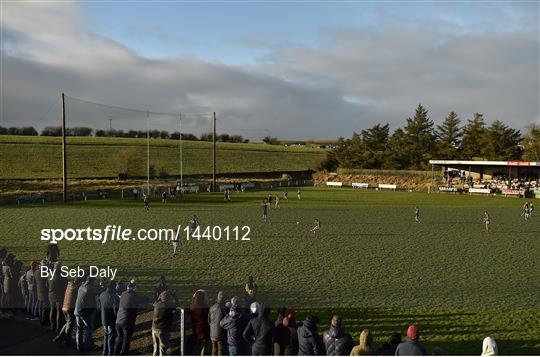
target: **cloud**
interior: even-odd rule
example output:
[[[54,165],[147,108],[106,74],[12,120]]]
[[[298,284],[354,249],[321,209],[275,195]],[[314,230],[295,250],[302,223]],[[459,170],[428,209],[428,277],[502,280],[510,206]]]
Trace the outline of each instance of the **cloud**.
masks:
[[[4,3],[2,22],[2,125],[35,125],[40,128],[57,122],[59,92],[99,102],[160,112],[185,113],[186,131],[201,132],[211,129],[207,117],[186,114],[217,112],[219,130],[259,139],[268,129],[272,135],[284,138],[330,138],[345,136],[378,122],[389,122],[394,128],[402,125],[420,101],[429,108],[432,119],[439,122],[453,109],[465,119],[478,111],[484,113],[488,120],[500,119],[520,129],[532,121],[539,121],[539,32],[527,28],[511,32],[455,33],[443,28],[432,28],[387,26],[376,31],[359,28],[337,28],[321,30],[320,44],[302,45],[268,45],[268,54],[255,64],[240,66],[209,62],[192,57],[149,59],[138,56],[135,51],[113,40],[80,30],[86,21],[77,3]],[[103,128],[113,116],[117,126],[143,126],[144,112],[138,114],[88,105],[72,101],[67,113],[72,124]],[[156,127],[161,122],[161,129],[176,130],[175,117],[156,117]],[[255,46],[265,47],[265,41],[257,39]]]

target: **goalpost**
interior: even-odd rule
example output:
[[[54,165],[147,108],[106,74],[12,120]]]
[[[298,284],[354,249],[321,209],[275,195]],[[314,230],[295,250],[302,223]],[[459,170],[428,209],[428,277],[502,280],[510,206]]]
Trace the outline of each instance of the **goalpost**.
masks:
[[[126,145],[122,146],[122,139],[118,139],[112,149],[117,161],[109,171],[106,178],[125,177],[135,179],[144,177],[146,194],[151,195],[151,180],[156,179],[166,180],[175,177],[183,192],[184,188],[184,135],[190,135],[191,140],[200,134],[210,132],[213,118],[215,131],[215,115],[209,112],[191,113],[186,109],[175,113],[165,113],[124,107],[100,103],[69,96],[62,92],[62,123],[61,127],[62,145],[62,197],[64,202],[68,202],[68,179],[103,178],[88,168],[81,167],[81,155],[76,143],[82,141],[70,138],[74,136],[84,136],[126,138]],[[146,165],[142,168],[135,158],[142,154],[140,145],[128,138],[146,139],[145,151]],[[171,154],[172,148],[170,140],[178,140],[176,160]],[[212,152],[212,175],[215,185],[215,141]],[[112,158],[103,158],[108,160],[109,165]],[[166,157],[161,157],[164,152]],[[179,162],[175,166],[174,161]]]

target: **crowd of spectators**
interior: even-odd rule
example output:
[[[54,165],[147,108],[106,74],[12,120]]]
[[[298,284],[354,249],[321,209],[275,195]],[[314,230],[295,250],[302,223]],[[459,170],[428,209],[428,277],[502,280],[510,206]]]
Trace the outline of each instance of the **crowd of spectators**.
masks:
[[[168,287],[164,277],[160,278],[154,289],[154,296],[146,298],[139,294],[135,280],[127,283],[103,280],[99,283],[89,275],[68,279],[56,273],[52,279],[40,275],[40,265],[61,269],[60,254],[57,244],[50,244],[45,258],[40,262],[32,261],[27,271],[22,270],[23,264],[4,249],[0,249],[0,259],[2,263],[0,291],[1,311],[13,314],[26,314],[28,319],[38,321],[55,333],[54,341],[61,347],[72,344],[80,353],[91,353],[94,349],[93,331],[100,325],[103,331],[102,355],[129,355],[138,313],[153,309],[151,331],[153,346],[153,355],[167,355],[171,346],[171,332],[179,330],[179,301]],[[361,331],[357,345],[343,327],[340,315],[333,315],[327,329],[319,336],[319,317],[308,314],[301,322],[297,322],[295,309],[277,308],[277,320],[270,320],[270,307],[257,299],[259,287],[250,275],[244,287],[243,297],[232,296],[229,300],[223,291],[218,292],[215,303],[210,306],[206,291],[199,289],[194,293],[191,303],[184,313],[185,333],[191,332],[186,344],[186,354],[199,355],[323,355],[335,356],[388,355],[408,356],[428,354],[420,339],[420,328],[416,325],[410,325],[407,330],[407,338],[403,342],[401,333],[397,332],[391,334],[386,342],[379,346],[374,346],[372,333],[368,328]],[[493,338],[487,337],[483,340],[482,355],[497,355],[497,346]],[[435,346],[430,354],[441,355],[445,352]]]
[[[531,178],[527,177],[515,178],[510,179],[507,175],[499,174],[493,175],[490,179],[484,178],[485,179],[474,178],[470,175],[467,175],[466,172],[450,171],[445,171],[444,176],[444,180],[449,187],[454,187],[461,186],[462,189],[475,188],[485,188],[500,192],[505,189],[520,190],[528,191],[540,188],[540,178]]]

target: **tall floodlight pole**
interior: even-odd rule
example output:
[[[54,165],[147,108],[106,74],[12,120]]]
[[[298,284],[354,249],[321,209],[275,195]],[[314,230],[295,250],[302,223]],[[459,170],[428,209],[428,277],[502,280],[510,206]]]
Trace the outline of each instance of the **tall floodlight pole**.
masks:
[[[150,139],[150,127],[149,116],[149,112],[147,112],[147,194],[150,195],[150,147],[149,143]]]
[[[66,144],[66,135],[65,118],[66,114],[65,109],[65,94],[63,93],[61,94],[62,110],[62,114],[61,112],[62,118],[62,171],[63,169],[62,177],[63,197],[63,202],[66,203],[67,201],[67,167]]]
[[[179,119],[179,144],[180,164],[180,180],[181,190],[183,190],[183,160],[182,141],[182,128],[181,123],[182,117],[181,119],[181,114],[180,112]]]
[[[213,112],[213,149],[212,153],[213,153],[212,157],[213,157],[212,178],[212,191],[215,192],[216,188],[216,114],[217,113]]]

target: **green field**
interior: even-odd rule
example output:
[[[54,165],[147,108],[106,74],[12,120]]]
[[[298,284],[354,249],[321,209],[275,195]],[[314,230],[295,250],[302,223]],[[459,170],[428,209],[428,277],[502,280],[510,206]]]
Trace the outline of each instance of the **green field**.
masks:
[[[196,288],[206,288],[212,299],[219,289],[241,296],[246,276],[252,273],[260,286],[260,299],[276,307],[282,305],[299,309],[301,318],[308,310],[322,317],[321,329],[326,327],[330,314],[337,311],[343,315],[345,327],[356,337],[364,327],[374,330],[376,344],[383,342],[392,331],[404,331],[409,323],[418,322],[423,332],[422,338],[430,351],[435,346],[441,346],[447,354],[480,354],[482,339],[490,335],[498,341],[500,354],[540,354],[540,217],[536,215],[526,223],[520,216],[523,199],[397,192],[355,191],[350,189],[304,189],[302,201],[296,200],[296,190],[290,189],[288,201],[281,200],[281,209],[270,209],[270,224],[262,223],[260,204],[264,191],[233,194],[233,203],[224,203],[221,194],[206,194],[186,196],[175,203],[164,204],[152,202],[150,212],[145,212],[140,201],[91,201],[67,204],[33,205],[1,208],[2,244],[25,262],[42,257],[46,244],[39,240],[41,228],[102,228],[110,224],[121,225],[127,228],[167,228],[186,224],[192,214],[197,214],[202,225],[239,226],[250,225],[251,241],[182,241],[180,253],[172,258],[170,245],[160,241],[94,242],[61,242],[62,261],[69,266],[94,264],[118,267],[122,280],[136,277],[144,291],[148,292],[161,274],[166,276],[185,307]],[[313,218],[321,218],[322,230],[315,239],[307,233]],[[492,218],[492,231],[489,235],[483,232],[482,215],[487,208]],[[421,208],[421,224],[414,224],[414,205]]]
[[[67,154],[68,174],[69,178],[116,178],[120,172],[126,172],[126,162],[129,158],[132,162],[130,170],[134,176],[146,177],[147,142],[145,139],[117,138],[67,137]],[[325,154],[324,149],[288,147],[278,145],[217,143],[217,173],[224,173],[295,171],[307,170],[315,167]],[[0,136],[0,179],[38,179],[60,178],[62,171],[61,137],[8,136]],[[180,175],[179,159],[180,155],[179,142],[174,140],[152,139],[150,143],[150,164],[157,176],[162,171],[169,175]],[[210,174],[212,170],[212,142],[183,141],[183,173],[189,175]]]

